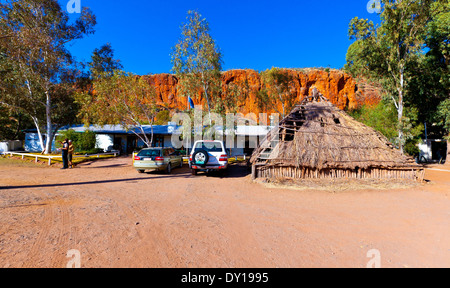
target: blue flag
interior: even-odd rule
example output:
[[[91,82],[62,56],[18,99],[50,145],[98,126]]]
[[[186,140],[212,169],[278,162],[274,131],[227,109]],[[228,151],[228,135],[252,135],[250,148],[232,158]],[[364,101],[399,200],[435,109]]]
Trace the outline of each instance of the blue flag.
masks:
[[[191,97],[188,96],[188,101],[191,109],[194,109],[195,105]]]

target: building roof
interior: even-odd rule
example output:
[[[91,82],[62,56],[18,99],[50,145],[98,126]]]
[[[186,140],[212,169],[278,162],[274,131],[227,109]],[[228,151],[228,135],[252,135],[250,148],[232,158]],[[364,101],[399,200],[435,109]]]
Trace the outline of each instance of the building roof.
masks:
[[[129,130],[124,129],[121,125],[103,125],[105,126],[93,125],[87,127],[83,125],[71,125],[73,126],[68,126],[61,129],[60,131],[65,130],[71,129],[77,132],[82,133],[88,130],[94,132],[98,134],[117,134],[134,135],[133,131],[140,134],[140,128],[136,127]],[[176,127],[172,125],[153,125],[153,130],[153,134],[166,135],[171,135]],[[144,125],[143,128],[146,134],[151,134],[152,128],[150,125]]]
[[[67,126],[59,130],[60,131],[71,129],[77,132],[82,133],[88,130],[94,132],[98,134],[134,135],[133,131],[140,134],[141,130],[137,127],[128,130],[124,129],[121,125],[103,125],[105,126],[93,125],[87,127],[83,125],[73,125],[71,126]],[[266,126],[235,126],[234,136],[264,136],[274,127]],[[153,125],[153,134],[162,135],[171,135],[178,130],[182,126],[168,125]],[[223,135],[223,134],[227,135],[231,134],[222,126],[216,126],[215,128],[219,135]],[[152,133],[152,127],[149,125],[142,125],[146,135]]]

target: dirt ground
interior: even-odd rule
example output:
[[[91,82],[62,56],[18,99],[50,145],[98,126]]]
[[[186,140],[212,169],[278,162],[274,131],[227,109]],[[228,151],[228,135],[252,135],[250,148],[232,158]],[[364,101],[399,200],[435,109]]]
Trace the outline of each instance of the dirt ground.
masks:
[[[192,177],[187,168],[176,169],[171,176],[159,173],[139,174],[131,167],[131,158],[118,158],[86,163],[74,169],[65,171],[54,167],[13,165],[0,165],[0,267],[66,267],[71,258],[67,257],[68,250],[79,250],[81,267],[213,267],[234,268],[253,267],[365,267],[373,258],[368,252],[373,249],[379,250],[382,267],[450,267],[450,167],[432,166],[427,169],[426,178],[430,182],[401,188],[397,186],[374,189],[367,188],[351,190],[294,189],[252,182],[245,168],[233,166],[228,177],[201,174]]]

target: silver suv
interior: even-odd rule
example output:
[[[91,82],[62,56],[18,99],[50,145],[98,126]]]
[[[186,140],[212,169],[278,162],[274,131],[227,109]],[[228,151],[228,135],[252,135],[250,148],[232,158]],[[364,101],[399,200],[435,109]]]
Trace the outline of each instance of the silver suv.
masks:
[[[192,173],[192,175],[197,175],[197,171],[218,171],[226,173],[228,169],[228,156],[227,151],[223,142],[221,141],[213,141],[203,140],[195,142],[190,156],[189,163]]]

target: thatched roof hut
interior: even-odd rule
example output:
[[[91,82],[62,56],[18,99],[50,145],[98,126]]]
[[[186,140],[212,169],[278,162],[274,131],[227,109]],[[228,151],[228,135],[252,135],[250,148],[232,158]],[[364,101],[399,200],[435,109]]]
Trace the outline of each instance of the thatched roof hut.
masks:
[[[415,163],[413,159],[404,155],[391,144],[385,136],[371,128],[357,121],[346,113],[336,107],[315,90],[312,96],[306,98],[292,110],[290,114],[280,122],[279,127],[274,128],[255,151],[250,161],[253,166],[253,178],[350,178],[401,179],[424,180],[424,169]]]

